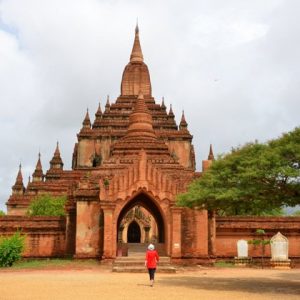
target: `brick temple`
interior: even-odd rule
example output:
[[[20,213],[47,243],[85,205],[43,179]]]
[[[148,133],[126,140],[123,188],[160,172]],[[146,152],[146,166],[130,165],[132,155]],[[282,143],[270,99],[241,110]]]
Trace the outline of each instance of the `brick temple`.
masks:
[[[103,111],[99,103],[93,123],[87,110],[73,153],[71,170],[64,170],[58,143],[48,170],[44,173],[39,154],[37,163],[31,179],[25,188],[20,167],[11,195],[7,202],[8,216],[0,218],[0,234],[10,234],[20,227],[27,236],[25,257],[49,257],[69,255],[78,258],[114,259],[119,252],[120,248],[131,243],[155,243],[161,252],[175,260],[188,259],[201,261],[216,257],[235,256],[236,239],[252,236],[257,228],[269,229],[270,234],[279,230],[295,241],[292,252],[293,256],[300,256],[299,235],[295,230],[295,223],[299,227],[300,219],[266,218],[225,218],[217,217],[200,208],[191,209],[176,206],[176,196],[180,193],[185,192],[189,183],[202,174],[195,171],[195,154],[191,135],[183,112],[178,126],[171,107],[167,109],[163,99],[159,104],[152,95],[150,74],[142,53],[139,36],[139,28],[136,26],[134,41],[129,62],[123,71],[120,96],[113,102],[108,98]],[[26,212],[30,203],[36,196],[44,193],[67,196],[66,217],[27,217]],[[209,167],[214,158],[211,146],[208,159],[203,161],[203,172]]]

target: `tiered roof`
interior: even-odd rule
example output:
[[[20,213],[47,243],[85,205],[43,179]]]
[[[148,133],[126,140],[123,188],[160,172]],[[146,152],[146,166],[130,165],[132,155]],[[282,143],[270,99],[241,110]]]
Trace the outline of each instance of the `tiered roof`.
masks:
[[[191,142],[192,137],[187,128],[187,123],[183,113],[179,128],[176,123],[174,114],[171,105],[168,113],[163,97],[161,104],[157,104],[151,94],[151,82],[148,68],[144,61],[139,39],[139,30],[136,26],[134,43],[130,57],[130,61],[124,69],[121,86],[121,95],[111,104],[108,96],[104,111],[102,112],[100,102],[92,125],[88,111],[87,111],[77,140],[86,139],[100,139],[104,137],[111,137],[113,142],[110,147],[110,156],[104,160],[102,164],[94,168],[85,166],[78,168],[73,164],[73,170],[63,170],[63,162],[61,157],[58,142],[50,163],[50,167],[44,177],[40,155],[33,176],[33,181],[28,183],[26,191],[23,184],[23,180],[20,167],[16,181],[13,187],[13,194],[7,203],[12,207],[17,204],[23,207],[27,207],[32,198],[41,193],[50,193],[55,195],[64,194],[73,195],[71,191],[75,190],[80,194],[81,189],[86,193],[99,193],[99,183],[109,175],[113,180],[110,190],[111,196],[119,189],[129,187],[134,177],[148,178],[157,188],[162,185],[167,192],[171,191],[174,197],[176,191],[181,191],[195,174],[192,167],[183,167],[170,151],[166,142],[170,140],[180,141],[187,140]],[[75,146],[73,158],[77,157],[79,147]],[[141,170],[146,173],[146,168],[148,173],[142,176]],[[143,167],[144,162],[148,167]]]
[[[91,138],[95,139],[104,136],[111,136],[115,138],[123,137],[126,133],[129,125],[129,117],[135,106],[139,93],[143,95],[147,107],[152,116],[153,124],[153,128],[158,138],[165,139],[183,139],[192,140],[192,137],[185,125],[182,131],[176,124],[174,113],[171,105],[168,113],[163,98],[161,105],[156,103],[151,92],[151,82],[148,67],[144,62],[139,37],[139,30],[136,26],[134,43],[130,57],[130,61],[125,68],[123,73],[121,87],[121,95],[116,99],[115,103],[110,103],[108,96],[104,111],[102,114],[100,104],[95,115],[96,117],[91,130],[81,130],[78,135],[78,139],[85,138]],[[88,128],[84,124],[83,128]]]

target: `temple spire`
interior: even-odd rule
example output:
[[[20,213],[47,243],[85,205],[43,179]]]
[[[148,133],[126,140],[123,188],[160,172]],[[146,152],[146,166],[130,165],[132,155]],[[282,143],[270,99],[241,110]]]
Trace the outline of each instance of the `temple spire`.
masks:
[[[43,173],[41,161],[41,155],[39,151],[38,158],[38,159],[34,173],[32,174],[32,178],[33,182],[39,181],[43,181]]]
[[[107,95],[107,99],[105,107],[105,112],[109,112],[110,108],[110,102],[109,95]]]
[[[63,162],[60,155],[59,145],[58,141],[56,147],[54,154],[54,155],[50,162],[50,169],[63,169]]]
[[[95,112],[95,119],[93,124],[93,128],[98,127],[100,125],[102,118],[102,113],[100,101],[98,107],[96,114]]]
[[[164,97],[162,97],[162,100],[161,107],[164,111],[166,108],[164,101]]]
[[[101,117],[102,115],[101,105],[99,101],[99,103],[98,108],[96,113],[95,116],[97,117]]]
[[[22,169],[21,163],[20,162],[19,167],[18,173],[16,179],[16,184],[23,184],[23,178],[21,169]]]
[[[121,88],[121,96],[137,96],[141,90],[146,99],[151,97],[152,93],[151,88],[151,83],[149,71],[147,66],[144,62],[143,54],[141,48],[139,36],[139,29],[138,24],[135,29],[135,36],[133,45],[130,57],[130,61],[124,69],[122,77]]]
[[[144,97],[141,91],[139,94],[132,113],[130,114],[129,119],[129,125],[126,137],[124,138],[133,137],[137,138],[136,137],[140,138],[141,136],[146,137],[156,138],[156,136],[153,129],[152,116],[146,105]]]
[[[188,125],[185,119],[184,111],[183,109],[182,114],[181,120],[179,126],[180,130],[186,130]]]
[[[136,24],[135,33],[135,37],[133,46],[130,58],[130,62],[143,62],[143,56],[140,43],[139,36],[139,29],[138,24]]]
[[[91,127],[90,116],[89,118],[89,113],[88,108],[84,119],[84,120],[82,124],[83,124],[83,128],[89,128]]]
[[[175,116],[172,109],[172,104],[170,104],[170,108],[168,116],[174,118]]]
[[[140,91],[135,105],[134,108],[134,112],[148,113],[149,115],[149,111],[145,102],[144,97],[141,91]]]
[[[208,156],[208,160],[214,160],[214,156],[212,146],[212,144],[210,144],[209,155]]]
[[[23,182],[23,178],[21,169],[22,167],[21,168],[21,163],[20,163],[18,172],[15,183],[12,188],[13,194],[19,194],[19,195],[24,193],[25,189]]]

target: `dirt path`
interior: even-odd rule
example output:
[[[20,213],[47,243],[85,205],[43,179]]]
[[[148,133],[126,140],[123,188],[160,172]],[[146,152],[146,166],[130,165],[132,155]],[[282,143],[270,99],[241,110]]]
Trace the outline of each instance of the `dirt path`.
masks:
[[[0,300],[35,300],[52,299],[57,300],[70,299],[108,299],[112,300],[116,299],[145,300],[165,299],[180,300],[206,299],[210,300],[219,299],[225,300],[246,299],[285,299],[300,299],[300,269],[288,270],[231,269],[203,269],[175,274],[157,274],[156,282],[153,288],[149,287],[147,274],[126,274],[112,273],[106,269],[100,269],[86,270],[55,270],[11,271],[0,272]]]

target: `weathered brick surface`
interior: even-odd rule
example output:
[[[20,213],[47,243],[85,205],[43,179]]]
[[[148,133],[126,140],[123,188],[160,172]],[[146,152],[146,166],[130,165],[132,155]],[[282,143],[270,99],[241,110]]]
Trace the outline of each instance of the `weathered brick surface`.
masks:
[[[94,258],[100,256],[100,251],[99,247],[100,243],[100,207],[99,202],[93,201],[77,201],[77,209],[76,232],[76,257],[81,258]]]
[[[208,228],[207,211],[205,210],[192,209],[184,208],[182,214],[182,256],[188,258],[199,258],[208,256]]]
[[[64,217],[37,217],[15,216],[5,216],[0,218],[0,236],[8,236],[13,234],[19,229],[25,236],[25,250],[23,254],[24,257],[59,257],[65,255],[65,235],[66,223]]]
[[[250,240],[258,238],[255,233],[257,229],[264,229],[266,233],[265,238],[269,239],[279,231],[289,239],[289,257],[300,257],[300,217],[216,217],[216,253],[218,257],[232,257],[237,255],[237,251],[236,244],[239,239]],[[255,257],[261,255],[260,248],[255,246],[249,245],[249,256]],[[270,257],[270,246],[266,245],[266,255]]]

